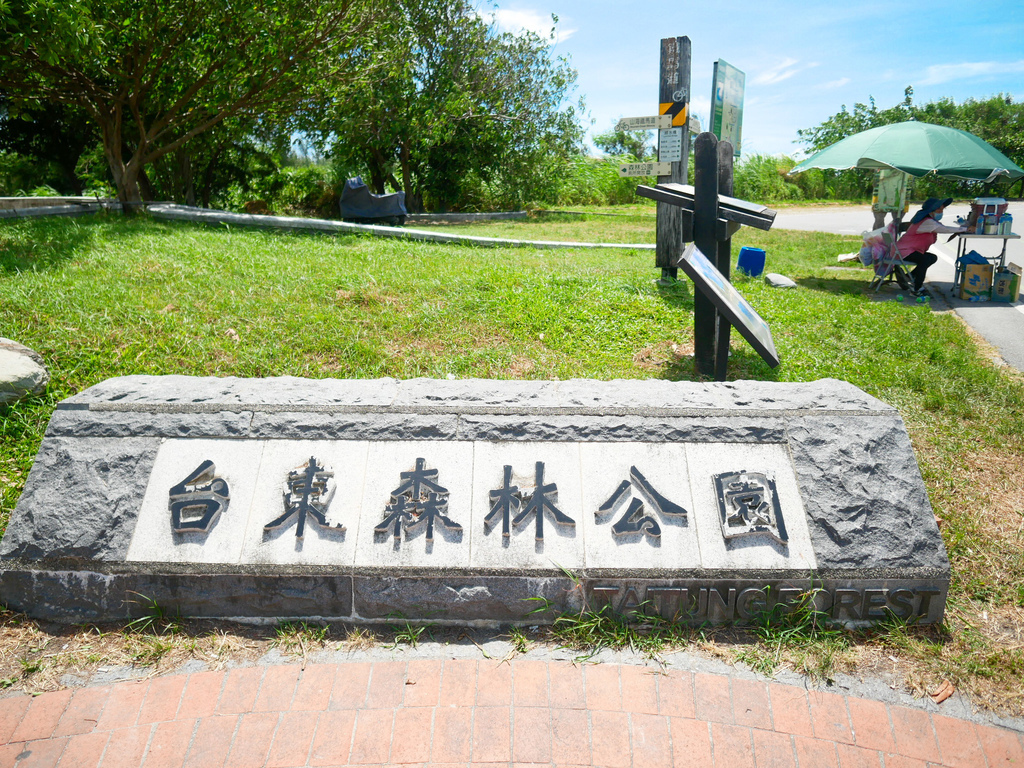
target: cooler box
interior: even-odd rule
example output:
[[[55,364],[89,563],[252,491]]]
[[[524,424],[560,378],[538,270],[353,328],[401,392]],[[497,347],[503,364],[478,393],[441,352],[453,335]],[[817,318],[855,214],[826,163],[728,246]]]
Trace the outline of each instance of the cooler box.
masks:
[[[1022,268],[1010,263],[1005,269],[996,271],[993,278],[992,301],[997,302],[1015,302],[1019,299],[1022,275]]]
[[[764,270],[766,262],[766,253],[763,249],[750,247],[742,247],[739,253],[737,266],[738,270],[743,272],[751,277],[758,277]]]
[[[972,203],[972,211],[975,216],[993,216],[998,217],[1005,213],[1008,207],[1007,201],[1002,198],[983,198],[979,197],[974,199]]]
[[[993,264],[966,264],[963,268],[960,299],[969,300],[973,297],[982,296],[989,298],[992,290],[993,270]]]

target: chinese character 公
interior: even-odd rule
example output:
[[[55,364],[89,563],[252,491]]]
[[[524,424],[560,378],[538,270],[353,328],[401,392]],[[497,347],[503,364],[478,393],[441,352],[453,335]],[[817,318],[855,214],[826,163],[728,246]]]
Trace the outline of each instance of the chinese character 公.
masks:
[[[644,512],[645,504],[662,517],[671,516],[686,518],[687,510],[667,499],[656,490],[635,465],[630,467],[630,479],[622,481],[610,497],[595,513],[595,517],[599,517],[603,514],[617,511],[628,496],[633,498],[626,511],[612,527],[612,533],[618,536],[630,533],[643,532],[654,538],[661,536],[661,529],[656,518]],[[632,488],[642,497],[643,501],[631,495]]]

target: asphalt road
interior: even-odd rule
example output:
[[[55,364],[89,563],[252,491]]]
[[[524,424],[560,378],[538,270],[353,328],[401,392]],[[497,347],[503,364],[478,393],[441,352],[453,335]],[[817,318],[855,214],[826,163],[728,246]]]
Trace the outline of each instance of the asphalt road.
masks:
[[[938,242],[930,249],[940,259],[928,272],[926,283],[932,292],[948,304],[973,328],[997,349],[1005,362],[1019,370],[1024,372],[1024,302],[1010,304],[986,302],[978,303],[963,301],[950,296],[954,277],[957,241],[946,242],[946,236],[940,236]],[[869,206],[845,206],[833,208],[793,209],[781,211],[775,221],[774,229],[786,229],[829,232],[838,234],[857,235],[872,228],[873,216]],[[1024,239],[1007,241],[1007,263],[1013,263],[1024,268]],[[1002,241],[970,240],[969,247],[986,256],[993,256],[999,253]],[[1011,202],[1008,209],[1014,218],[1014,230],[1020,234],[1024,229],[1024,202]],[[943,223],[954,223],[958,215],[966,217],[969,210],[968,205],[951,205],[944,214]],[[893,288],[883,287],[883,292]]]

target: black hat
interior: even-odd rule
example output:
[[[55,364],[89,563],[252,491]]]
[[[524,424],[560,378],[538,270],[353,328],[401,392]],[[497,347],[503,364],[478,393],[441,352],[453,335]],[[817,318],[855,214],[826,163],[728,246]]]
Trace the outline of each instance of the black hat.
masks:
[[[921,210],[916,213],[912,219],[912,224],[921,221],[939,208],[943,208],[949,205],[953,202],[952,198],[941,199],[932,197],[927,199],[922,205]]]

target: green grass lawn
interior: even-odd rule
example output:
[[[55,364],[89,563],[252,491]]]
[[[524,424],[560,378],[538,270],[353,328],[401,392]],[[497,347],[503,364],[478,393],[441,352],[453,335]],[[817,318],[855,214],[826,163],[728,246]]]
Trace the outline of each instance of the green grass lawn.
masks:
[[[692,378],[692,287],[658,288],[652,251],[487,249],[360,238],[285,234],[98,216],[0,223],[0,334],[37,349],[47,360],[53,378],[46,394],[0,408],[0,531],[17,501],[53,407],[61,399],[109,377],[139,373],[232,376],[573,378]],[[796,290],[770,289],[761,280],[736,279],[736,285],[771,326],[782,364],[772,371],[735,332],[729,378],[805,381],[826,377],[845,379],[898,408],[907,424],[954,567],[954,582],[946,628],[861,636],[845,654],[900,654],[922,686],[945,677],[989,704],[1024,712],[1018,688],[1024,668],[1024,511],[1019,492],[1024,461],[1024,384],[987,361],[955,316],[920,305],[874,300],[865,270],[833,270],[837,254],[857,249],[859,240],[815,233],[743,231],[732,244],[765,247],[770,271],[787,274],[800,284]],[[653,242],[654,210],[639,206],[622,216],[551,217],[445,229],[500,236],[608,242]],[[756,653],[763,641],[754,638],[738,654]]]

